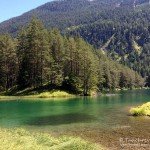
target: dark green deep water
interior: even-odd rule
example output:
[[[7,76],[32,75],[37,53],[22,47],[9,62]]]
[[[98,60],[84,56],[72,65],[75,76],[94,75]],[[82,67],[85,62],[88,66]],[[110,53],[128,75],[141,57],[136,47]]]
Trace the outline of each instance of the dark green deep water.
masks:
[[[138,138],[142,139],[145,138],[150,139],[150,117],[133,117],[129,115],[129,111],[130,107],[139,105],[146,102],[150,101],[150,90],[135,90],[131,91],[120,92],[115,95],[110,95],[93,98],[83,98],[83,97],[61,100],[50,100],[52,101],[44,100],[22,100],[6,101],[0,101],[0,127],[9,127],[7,128],[21,127],[42,132],[47,132],[56,135],[68,135],[79,136],[90,141],[98,143],[110,148],[119,148],[119,138]]]

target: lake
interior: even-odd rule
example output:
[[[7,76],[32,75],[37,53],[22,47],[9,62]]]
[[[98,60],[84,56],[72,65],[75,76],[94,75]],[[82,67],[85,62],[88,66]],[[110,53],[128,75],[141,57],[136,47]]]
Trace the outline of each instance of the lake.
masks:
[[[8,101],[0,101],[0,127],[15,128],[17,127],[26,128],[29,130],[39,132],[47,132],[52,134],[56,136],[62,135],[77,136],[81,137],[92,142],[98,143],[110,149],[120,149],[122,140],[132,139],[126,143],[128,144],[134,139],[139,139],[141,140],[146,139],[150,139],[150,117],[134,117],[129,115],[129,110],[132,106],[136,106],[144,103],[150,101],[150,90],[134,90],[130,91],[119,92],[115,94],[97,97],[93,98],[89,97],[78,97],[76,98],[56,100],[57,99],[47,100],[36,99],[32,100],[23,100],[19,99]],[[134,145],[136,149],[138,145]]]

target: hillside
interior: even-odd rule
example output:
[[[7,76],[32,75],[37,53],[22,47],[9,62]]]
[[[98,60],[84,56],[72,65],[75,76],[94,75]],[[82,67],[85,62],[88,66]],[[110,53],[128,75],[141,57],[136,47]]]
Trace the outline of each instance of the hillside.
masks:
[[[34,16],[38,17],[44,24],[48,29],[55,27],[60,29],[63,34],[74,35],[80,36],[90,43],[96,48],[101,49],[109,56],[113,59],[126,65],[140,73],[143,77],[150,76],[150,53],[149,49],[150,45],[150,18],[149,14],[150,14],[149,0],[91,0],[61,0],[47,3],[18,17],[16,17],[1,23],[0,26],[0,33],[9,33],[16,36],[20,28],[27,25],[27,24],[31,19]]]
[[[55,1],[47,3],[22,15],[3,22],[0,25],[0,32],[3,33],[8,32],[15,35],[19,28],[20,28],[28,23],[31,19],[34,16],[38,17],[47,27],[56,27],[61,29],[65,29],[66,27],[75,26],[82,24],[87,24],[85,23],[93,22],[100,18],[100,12],[106,9],[110,8],[110,9],[114,8],[116,4],[119,0],[100,0],[96,1],[82,0],[63,0],[59,1]]]
[[[148,0],[58,0],[60,1],[55,1],[49,2],[30,11],[23,14],[22,15],[0,23],[0,33],[4,33],[8,32],[14,34],[23,26],[27,24],[31,19],[34,16],[38,17],[47,27],[56,27],[61,29],[65,29],[67,27],[80,25],[92,23],[100,19],[103,19],[111,14],[111,11],[120,7],[122,8],[127,7],[131,7],[136,6],[147,3],[150,1]],[[103,13],[106,12],[106,14]]]
[[[13,90],[17,91],[20,90],[24,90],[29,88],[40,90],[45,89],[41,92],[47,92],[54,89],[59,89],[71,92],[76,94],[89,95],[94,92],[105,90],[110,90],[128,88],[138,88],[143,87],[144,84],[143,79],[138,73],[109,59],[108,57],[99,50],[99,51],[95,49],[89,44],[82,39],[78,37],[67,37],[60,34],[59,30],[55,29],[48,31],[38,19],[32,19],[31,23],[25,28],[20,31],[16,38],[12,38],[11,36],[7,35],[0,35],[0,92],[6,91],[6,93]],[[35,94],[34,92],[31,94]]]
[[[143,77],[148,76],[150,73],[150,23],[149,25],[150,18],[149,13],[150,15],[150,9],[149,5],[141,5],[143,6],[138,6],[133,9],[134,8],[119,8],[114,10],[103,19],[100,19],[92,23],[87,24],[79,27],[77,28],[68,28],[70,29],[65,31],[69,33],[69,34],[74,35],[79,35],[82,37],[91,44],[95,46],[97,48],[102,49],[107,52],[108,55],[115,60],[116,60],[128,66],[142,74]]]

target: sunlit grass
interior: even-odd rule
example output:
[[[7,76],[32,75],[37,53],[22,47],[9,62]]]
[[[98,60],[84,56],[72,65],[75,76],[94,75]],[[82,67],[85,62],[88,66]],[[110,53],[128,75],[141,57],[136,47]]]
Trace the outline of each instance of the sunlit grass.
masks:
[[[0,101],[7,100],[12,100],[16,97],[12,96],[0,96]]]
[[[12,100],[19,99],[17,100],[22,99],[29,99],[42,98],[46,98],[44,99],[49,98],[68,98],[75,97],[75,95],[69,93],[64,91],[56,90],[53,90],[49,91],[41,92],[33,94],[25,95],[21,94],[23,95],[11,96],[0,96],[0,101],[7,100]]]
[[[53,91],[51,92],[44,92],[38,95],[34,95],[37,97],[41,98],[45,98],[58,97],[70,97],[74,96],[64,91]]]
[[[32,133],[27,131],[23,129],[17,129],[13,130],[9,129],[4,129],[0,128],[0,150],[100,150],[102,149],[99,145],[93,144],[90,143],[85,141],[80,138],[70,137],[65,137],[56,138],[48,134],[44,133]]]
[[[133,115],[138,116],[142,115],[146,116],[150,116],[150,102],[147,103],[142,105],[135,108],[131,108],[130,113]]]

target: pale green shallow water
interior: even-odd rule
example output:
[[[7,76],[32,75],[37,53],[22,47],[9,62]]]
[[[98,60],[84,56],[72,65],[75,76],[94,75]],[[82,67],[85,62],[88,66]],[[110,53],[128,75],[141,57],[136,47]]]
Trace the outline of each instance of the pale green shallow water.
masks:
[[[115,148],[119,149],[119,138],[145,138],[150,139],[150,117],[135,117],[129,116],[129,111],[130,107],[139,105],[146,102],[150,101],[150,90],[136,90],[134,91],[127,91],[119,93],[115,95],[110,96],[105,96],[94,98],[75,98],[66,100],[56,101],[27,100],[19,101],[21,100],[9,101],[0,101],[0,127],[7,127],[11,128],[18,127],[23,127],[34,131],[47,132],[51,133],[55,135],[68,135],[79,136],[84,138],[93,142],[99,143],[111,149]]]

